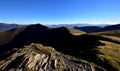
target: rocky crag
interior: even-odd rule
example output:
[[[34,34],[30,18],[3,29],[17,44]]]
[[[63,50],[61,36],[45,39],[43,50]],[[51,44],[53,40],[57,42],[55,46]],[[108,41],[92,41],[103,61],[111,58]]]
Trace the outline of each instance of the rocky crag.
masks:
[[[17,49],[19,48],[15,48],[10,51],[9,51],[2,56],[6,56],[10,53],[12,54],[7,57],[2,57],[5,59],[1,59],[0,62],[0,69],[3,71],[102,71],[102,69],[98,67],[93,64],[88,63],[79,59],[77,59],[71,56],[62,54],[63,53],[58,52],[53,48],[52,47],[44,46],[40,44],[36,44],[32,43],[31,45],[27,46],[26,46],[23,48]]]

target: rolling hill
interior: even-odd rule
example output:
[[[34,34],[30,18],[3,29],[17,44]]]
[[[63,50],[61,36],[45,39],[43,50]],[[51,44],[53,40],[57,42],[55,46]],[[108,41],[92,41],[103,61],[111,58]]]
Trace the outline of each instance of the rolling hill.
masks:
[[[120,30],[112,30],[108,31],[106,31],[100,32],[92,33],[90,34],[96,35],[100,35],[113,36],[120,37]]]
[[[11,65],[14,65],[16,61],[20,61],[20,63],[17,63],[18,64],[17,67],[13,67],[14,71],[16,69],[17,70],[20,70],[16,68],[21,68],[22,67],[23,70],[26,68],[26,66],[29,67],[29,64],[27,64],[27,62],[25,61],[25,62],[20,61],[22,57],[23,60],[26,60],[26,57],[25,56],[28,56],[28,60],[30,60],[31,59],[30,57],[32,53],[32,57],[34,55],[36,57],[36,54],[35,55],[33,53],[36,53],[37,52],[37,54],[41,54],[42,53],[43,54],[44,53],[45,55],[48,54],[48,52],[50,50],[50,52],[56,53],[56,51],[66,55],[69,55],[71,57],[72,56],[73,58],[71,58],[69,59],[69,57],[68,58],[65,58],[65,61],[62,62],[68,63],[68,64],[72,62],[69,62],[69,60],[71,61],[70,59],[75,59],[75,61],[72,61],[73,64],[72,67],[75,69],[78,69],[78,68],[74,68],[75,65],[74,65],[74,62],[75,62],[76,65],[76,61],[78,63],[79,66],[79,63],[81,63],[81,61],[79,62],[79,60],[81,60],[81,59],[87,61],[88,63],[87,63],[88,65],[91,64],[91,63],[94,64],[92,65],[93,67],[92,71],[105,71],[106,69],[107,71],[119,71],[120,69],[119,67],[120,65],[120,58],[119,57],[120,55],[119,53],[120,53],[119,49],[120,50],[120,42],[119,39],[120,39],[120,37],[119,37],[119,33],[115,33],[115,31],[112,31],[112,34],[111,31],[108,31],[107,32],[105,31],[105,32],[101,32],[101,33],[91,33],[91,34],[88,34],[82,31],[79,31],[71,28],[61,27],[60,28],[50,28],[40,24],[36,24],[36,25],[30,25],[26,27],[23,27],[18,29],[18,28],[4,32],[1,33],[3,37],[5,33],[7,32],[7,33],[11,33],[11,36],[8,39],[5,39],[7,37],[8,34],[4,37],[2,39],[5,39],[4,41],[4,44],[1,44],[1,46],[0,46],[0,59],[1,61],[0,62],[1,63],[0,66],[1,68],[6,69],[7,66],[7,69],[11,69]],[[30,45],[33,43],[36,43],[34,44],[36,48],[37,47],[38,49],[34,51],[34,49],[31,49],[31,46]],[[8,62],[7,63],[9,63],[9,60],[11,60],[11,59],[14,61],[10,62],[10,65],[5,64],[4,61],[7,61],[5,59],[9,59],[7,60]],[[36,62],[37,62],[36,59],[35,60],[33,60],[33,64],[34,64],[34,66],[32,66],[34,68],[35,67],[39,64],[36,65]],[[55,55],[56,58],[56,55],[58,55],[58,58],[60,57],[60,58],[63,58],[64,57],[64,55],[59,55],[59,54],[57,54]],[[24,55],[20,57],[20,59],[16,59],[17,57],[19,58],[18,55],[20,55],[21,54],[22,55],[22,52]],[[26,66],[22,66],[20,67],[21,62],[25,64],[27,64]],[[98,70],[95,70],[96,68],[94,68],[94,65],[97,67]],[[38,48],[38,47],[42,47],[45,46],[44,48]],[[53,47],[49,49],[49,47],[48,46]],[[27,50],[29,52],[29,54],[28,53],[26,53]],[[46,66],[46,64],[42,67],[42,70],[44,66]],[[86,69],[88,70],[88,69],[91,69],[87,67]],[[5,41],[8,41],[9,40],[9,42],[5,42]],[[44,51],[42,51],[41,49],[43,49]],[[68,65],[62,64],[66,66]],[[31,65],[30,68],[27,69],[31,69]],[[49,66],[46,67],[51,68]],[[39,45],[42,44],[43,46]],[[116,31],[119,32],[119,30]],[[14,33],[11,33],[11,31]],[[27,46],[30,46],[30,47],[27,47]],[[69,69],[69,66],[68,66],[68,69]],[[38,46],[36,46],[37,44]],[[17,53],[18,55],[16,55]],[[14,59],[12,59],[13,57]],[[66,61],[67,59],[68,61]],[[60,64],[62,63],[60,62]],[[3,66],[5,66],[4,68]],[[23,67],[25,67],[24,69]],[[62,68],[63,70],[64,68]],[[30,50],[30,53],[29,50]],[[15,57],[14,57],[15,54]],[[84,65],[81,65],[84,66]],[[80,69],[83,70],[83,69]],[[73,71],[73,70],[70,70]],[[40,49],[40,51],[39,50]],[[51,55],[51,53],[50,54]],[[53,65],[54,66],[54,64]]]
[[[25,27],[14,28],[4,32],[0,32],[0,45],[1,45],[5,44],[9,42],[18,34],[23,31],[26,27],[24,26]]]
[[[97,30],[101,29],[101,27],[93,26],[86,26],[84,27],[74,27],[74,29],[81,30],[82,30],[88,33],[95,32]]]
[[[11,30],[1,33],[3,35],[0,35],[1,38],[2,36],[2,38],[1,42],[3,43],[7,43],[3,45],[2,43],[0,47],[1,51],[2,49],[1,53],[3,50],[8,50],[12,48],[13,47],[19,47],[33,43],[42,43],[44,45],[58,46],[58,44],[60,45],[61,43],[61,47],[64,43],[62,42],[67,42],[71,37],[76,35],[75,33],[77,32],[77,36],[78,34],[81,35],[86,33],[82,31],[73,30],[75,31],[73,32],[72,28],[69,29],[64,27],[56,28],[52,29],[42,25],[38,24],[34,25],[32,25],[25,27],[19,28],[12,30]],[[9,36],[7,39],[6,36]],[[10,48],[6,49],[8,47]],[[15,33],[10,33],[13,32]],[[5,48],[3,47],[7,47]]]

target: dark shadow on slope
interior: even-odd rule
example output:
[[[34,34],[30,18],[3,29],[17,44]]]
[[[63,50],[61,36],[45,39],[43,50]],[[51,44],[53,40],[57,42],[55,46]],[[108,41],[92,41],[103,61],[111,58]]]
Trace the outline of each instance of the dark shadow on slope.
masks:
[[[103,54],[105,57],[105,55],[99,51],[94,49],[93,49],[86,51],[81,53],[81,52],[74,56],[77,57],[81,58],[90,62],[93,62],[97,64],[98,65],[103,67],[109,71],[120,71],[116,69],[118,68],[115,68],[115,65],[111,65],[113,64],[111,63],[110,62],[108,59],[104,58],[101,59],[101,58],[96,55],[98,55]],[[106,57],[108,57],[107,55]],[[114,61],[113,63],[114,64]]]
[[[16,48],[23,47],[21,46],[27,45],[33,42],[39,42],[40,40],[38,39],[43,39],[41,40],[46,39],[42,37],[45,37],[48,28],[45,26],[38,24],[35,25],[32,25],[28,26],[21,32],[16,35],[10,42],[11,43],[8,43],[4,45],[0,46],[0,53],[3,53],[15,47]]]
[[[21,27],[15,28],[14,28],[4,32],[0,32],[0,45],[3,45],[9,43],[7,42],[11,42],[12,39],[26,28],[26,26]]]
[[[74,27],[74,29],[85,31],[85,32],[90,33],[95,32],[97,30],[101,29],[101,27],[93,26],[86,26],[84,27]]]
[[[120,24],[115,24],[117,25],[113,25],[107,26],[101,29],[94,31],[97,32],[105,31],[116,30],[120,30]]]
[[[24,55],[20,56],[19,56],[13,61],[9,64],[7,66],[4,71],[7,71],[13,68],[16,68],[17,69],[24,59],[23,60]]]
[[[100,44],[99,40],[110,41],[108,42],[118,43],[118,44],[120,43],[111,39],[105,38],[100,36],[92,35],[87,35],[87,34],[76,36],[72,35],[68,29],[64,27],[52,29],[42,25],[38,24],[36,25],[32,25],[25,28],[25,30],[24,30],[15,36],[13,40],[9,43],[5,45],[1,46],[0,47],[0,54],[2,54],[7,51],[11,50],[13,48],[19,48],[25,46],[23,45],[28,45],[32,43],[40,43],[47,46],[51,46],[54,47],[57,51],[67,54],[77,57],[79,57],[83,58],[87,60],[88,58],[88,60],[92,59],[91,61],[96,62],[93,59],[97,58],[94,55],[98,53],[99,52],[95,51],[91,52],[91,49],[98,47],[96,46],[106,45],[101,43]],[[82,52],[86,52],[83,54],[82,56]],[[88,55],[93,55],[92,57]],[[0,61],[1,59],[2,55],[1,57],[0,55]],[[4,57],[5,58],[8,56]]]
[[[0,54],[4,53],[4,52],[8,51],[13,48],[19,48],[25,46],[23,45],[28,45],[32,43],[40,43],[47,46],[51,46],[55,48],[58,51],[68,54],[72,55],[76,55],[77,53],[81,51],[84,51],[97,47],[95,46],[104,45],[100,43],[99,40],[103,39],[103,38],[99,36],[89,35],[84,35],[76,36],[72,35],[68,29],[64,27],[59,28],[51,29],[45,26],[38,24],[37,25],[33,25],[29,26],[22,32],[15,36],[13,40],[9,43],[5,45],[1,46],[0,47]]]

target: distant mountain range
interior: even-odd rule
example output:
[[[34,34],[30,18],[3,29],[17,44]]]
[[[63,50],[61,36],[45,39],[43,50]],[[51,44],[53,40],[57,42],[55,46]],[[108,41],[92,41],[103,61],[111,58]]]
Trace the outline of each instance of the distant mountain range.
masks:
[[[24,25],[13,24],[1,23],[0,24],[0,32],[6,31],[11,29],[23,26]]]
[[[64,27],[78,29],[76,30],[81,30],[87,32],[87,33],[98,32],[110,30],[119,30],[120,28],[120,24],[113,25],[103,24],[60,24],[58,25],[46,25],[47,27],[54,28]],[[0,23],[0,32],[2,32],[15,28],[24,26],[28,26],[26,25],[24,25],[12,24]]]
[[[108,24],[100,24],[96,25],[92,24],[60,24],[56,25],[45,25],[51,28],[65,27],[71,28],[78,27],[90,26],[94,26],[103,27],[108,26]],[[0,23],[0,32],[2,32],[15,28],[23,26],[25,26],[25,25],[11,24],[4,23]]]
[[[80,27],[91,26],[104,27],[109,25],[107,24],[88,24],[84,23],[86,24],[79,23],[77,24],[64,24],[52,25],[45,25],[52,28],[65,27],[71,28],[76,27]]]
[[[111,25],[104,27],[95,26],[91,26],[79,27],[77,26],[73,28],[75,29],[84,31],[88,33],[97,32],[107,31],[114,30],[120,30],[120,24],[115,24],[117,25]]]

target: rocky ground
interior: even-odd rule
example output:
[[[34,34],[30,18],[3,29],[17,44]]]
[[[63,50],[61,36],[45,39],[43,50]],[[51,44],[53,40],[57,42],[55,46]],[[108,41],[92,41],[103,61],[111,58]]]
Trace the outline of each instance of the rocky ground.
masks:
[[[66,55],[65,55],[54,50],[53,48],[49,47],[45,47],[39,44],[32,44],[28,46],[26,46],[23,48],[18,48],[20,49],[16,48],[15,50],[15,48],[8,52],[4,54],[2,58],[3,58],[5,59],[0,59],[0,70],[3,71],[104,71],[100,68],[83,61],[78,60],[73,57]],[[9,55],[7,54],[12,53]]]

